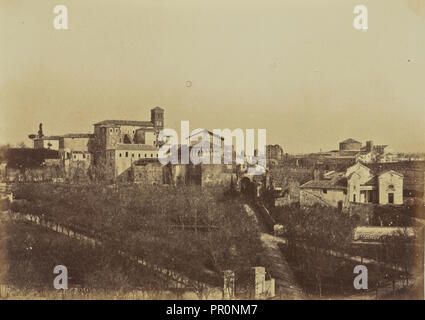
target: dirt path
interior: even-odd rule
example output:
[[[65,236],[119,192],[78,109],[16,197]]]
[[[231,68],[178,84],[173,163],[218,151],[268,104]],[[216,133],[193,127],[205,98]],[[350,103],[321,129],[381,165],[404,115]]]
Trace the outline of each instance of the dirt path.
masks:
[[[259,220],[254,210],[250,206],[246,204],[245,209],[248,215],[256,220],[260,230],[260,239],[264,249],[263,254],[263,258],[269,267],[267,271],[275,280],[276,298],[287,299],[302,299],[302,291],[297,283],[294,275],[290,267],[282,253],[278,245],[279,238],[266,233],[265,227]]]

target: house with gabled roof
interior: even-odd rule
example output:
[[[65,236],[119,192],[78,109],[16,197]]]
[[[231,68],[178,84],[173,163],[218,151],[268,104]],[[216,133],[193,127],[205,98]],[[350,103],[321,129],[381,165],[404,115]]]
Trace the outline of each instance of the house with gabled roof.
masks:
[[[322,205],[336,207],[340,209],[348,205],[347,188],[347,179],[344,173],[332,171],[324,175],[315,176],[315,179],[309,181],[300,186],[300,205],[312,205],[317,203]]]
[[[350,202],[370,203],[387,204],[403,204],[403,174],[393,170],[384,170],[378,171],[371,168],[358,162],[355,165],[348,168],[346,173],[348,185],[348,196]]]
[[[394,170],[375,170],[357,161],[357,163],[350,167],[344,172],[332,172],[318,177],[300,186],[300,203],[303,205],[310,205],[316,203],[332,206],[340,208],[347,206],[351,203],[372,203],[384,205],[399,205],[403,204],[403,174]]]

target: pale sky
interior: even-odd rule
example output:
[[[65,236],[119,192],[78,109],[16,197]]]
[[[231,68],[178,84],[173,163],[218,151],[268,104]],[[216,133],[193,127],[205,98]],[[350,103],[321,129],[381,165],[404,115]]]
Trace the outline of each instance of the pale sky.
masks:
[[[28,133],[36,133],[42,121],[45,135],[58,135],[68,133],[93,132],[93,123],[106,119],[150,120],[150,108],[160,106],[165,108],[165,126],[179,129],[180,120],[190,120],[190,128],[267,128],[267,144],[280,144],[285,152],[294,153],[336,149],[338,142],[350,137],[363,142],[372,139],[377,144],[388,144],[400,152],[425,151],[425,0],[307,0],[55,0],[0,0],[0,144],[24,142],[29,145]],[[368,32],[357,31],[353,26],[353,7],[362,3],[368,7]],[[68,7],[69,30],[53,29],[54,5],[64,4]],[[191,87],[186,86],[187,81],[193,82]]]

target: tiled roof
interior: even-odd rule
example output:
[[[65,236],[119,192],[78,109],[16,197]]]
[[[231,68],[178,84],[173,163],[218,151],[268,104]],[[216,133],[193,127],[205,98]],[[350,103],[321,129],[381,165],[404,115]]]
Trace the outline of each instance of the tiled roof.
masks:
[[[143,151],[145,150],[154,151],[158,151],[158,148],[154,146],[150,145],[140,144],[118,144],[116,148],[118,150],[139,150]]]
[[[94,136],[93,134],[85,133],[69,133],[71,134],[66,134],[61,137],[68,138],[90,138]]]
[[[300,186],[300,188],[321,189],[340,189],[342,190],[347,188],[347,179],[344,177],[334,177],[334,179],[311,180],[304,184]]]
[[[378,184],[378,180],[377,176],[373,176],[371,179],[364,183],[364,185],[369,186],[376,186]]]
[[[408,190],[415,190],[424,193],[424,185],[425,161],[402,161],[404,162],[386,163],[369,163],[364,165],[370,168],[374,175],[379,175],[384,172],[389,170],[393,170],[403,175],[404,176],[403,183],[403,189]]]
[[[75,134],[71,133],[69,134],[61,135],[49,136],[37,137],[33,139],[36,140],[59,140],[62,138],[90,138],[94,136],[93,134],[85,133],[77,133]]]
[[[398,175],[402,177],[403,177],[405,176],[401,173],[393,170],[385,170],[387,171],[383,171],[379,173],[379,177],[380,176],[389,172],[393,172],[391,173]]]
[[[190,139],[194,137],[198,137],[201,138],[202,136],[201,132],[205,132],[207,133],[211,136],[218,138],[222,140],[225,138],[212,132],[206,129],[202,129],[197,131],[196,132],[188,137],[188,139]]]
[[[57,140],[61,139],[61,136],[45,136],[41,137],[42,138],[38,137],[33,140]]]
[[[93,134],[89,133],[67,133],[69,134],[65,134],[61,137],[68,138],[90,138],[94,136]]]
[[[104,120],[94,124],[95,125],[102,125],[106,126],[111,125],[124,126],[122,125],[135,126],[149,126],[149,127],[153,126],[153,123],[150,121],[145,121],[127,120]]]

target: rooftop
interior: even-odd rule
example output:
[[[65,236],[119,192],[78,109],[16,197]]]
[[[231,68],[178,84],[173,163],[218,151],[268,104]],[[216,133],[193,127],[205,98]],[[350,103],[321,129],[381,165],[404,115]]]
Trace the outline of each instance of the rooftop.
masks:
[[[402,161],[404,162],[384,163],[369,163],[364,165],[369,167],[376,176],[386,171],[391,170],[398,172],[404,176],[403,185],[403,189],[408,190],[415,190],[422,193],[424,192],[425,172],[425,161]]]
[[[93,137],[93,134],[87,133],[69,133],[71,134],[66,134],[61,137],[65,138],[89,138]]]
[[[45,136],[41,137],[42,138],[38,137],[34,138],[34,140],[59,140],[63,137],[61,136]]]
[[[205,129],[201,129],[197,130],[193,130],[196,132],[192,134],[187,138],[190,139],[196,137],[201,138],[203,136],[202,133],[206,133],[211,136],[219,139],[224,140],[224,137],[221,136],[216,134],[209,130]]]
[[[362,143],[351,138],[349,138],[345,140],[340,143]]]
[[[118,150],[143,150],[156,151],[159,149],[156,147],[151,145],[141,144],[118,144],[116,148]]]
[[[347,178],[343,176],[343,175],[339,173],[336,173],[332,175],[331,174],[331,178],[325,179],[321,179],[311,180],[300,186],[300,188],[317,189],[338,189],[343,190],[347,188]]]
[[[108,126],[112,125],[112,126],[116,125],[117,126],[126,126],[124,125],[133,126],[143,126],[152,127],[153,125],[154,124],[150,121],[145,121],[127,120],[104,120],[94,124],[95,126],[99,125]]]

